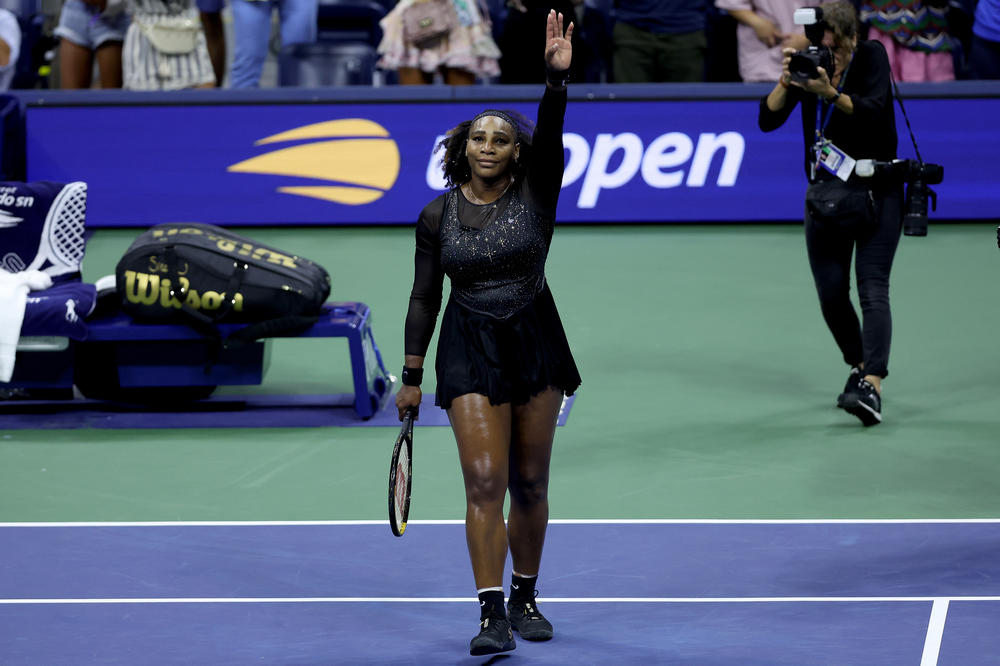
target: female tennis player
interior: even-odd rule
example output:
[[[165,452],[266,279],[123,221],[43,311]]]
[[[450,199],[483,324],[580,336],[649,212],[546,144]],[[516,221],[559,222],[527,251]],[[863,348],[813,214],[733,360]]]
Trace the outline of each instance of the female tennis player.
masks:
[[[481,608],[480,633],[471,640],[471,655],[484,655],[515,649],[512,627],[526,640],[548,640],[553,628],[535,606],[536,584],[548,518],[547,492],[553,436],[563,396],[573,394],[581,380],[544,274],[564,165],[562,137],[573,23],[563,31],[563,16],[552,10],[547,17],[545,59],[548,75],[535,127],[517,113],[489,109],[451,129],[442,143],[444,176],[452,189],[430,202],[421,212],[416,227],[415,275],[405,326],[405,357],[401,388],[395,401],[400,413],[420,405],[423,364],[440,307],[444,274],[451,279],[451,296],[443,315],[436,356],[436,404],[446,409],[456,438],[466,491],[466,537]],[[510,599],[505,613],[502,575],[509,544],[513,565]],[[503,506],[509,489],[510,509],[505,530]]]

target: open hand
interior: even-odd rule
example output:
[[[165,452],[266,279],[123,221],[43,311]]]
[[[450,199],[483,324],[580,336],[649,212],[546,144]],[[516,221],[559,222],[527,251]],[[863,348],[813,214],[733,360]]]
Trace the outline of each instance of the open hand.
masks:
[[[548,70],[553,71],[565,71],[570,68],[572,57],[572,48],[571,41],[574,25],[571,21],[563,32],[563,15],[551,9],[547,16],[545,58],[545,63]]]

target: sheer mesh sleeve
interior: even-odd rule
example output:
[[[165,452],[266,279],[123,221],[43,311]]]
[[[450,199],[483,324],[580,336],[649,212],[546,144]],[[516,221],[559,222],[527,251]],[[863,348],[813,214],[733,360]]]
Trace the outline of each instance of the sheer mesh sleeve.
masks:
[[[420,214],[416,227],[416,247],[414,259],[414,277],[405,324],[404,338],[405,342],[405,355],[425,356],[433,334],[442,299],[443,277],[440,261],[439,227],[444,208],[445,195],[430,202]]]

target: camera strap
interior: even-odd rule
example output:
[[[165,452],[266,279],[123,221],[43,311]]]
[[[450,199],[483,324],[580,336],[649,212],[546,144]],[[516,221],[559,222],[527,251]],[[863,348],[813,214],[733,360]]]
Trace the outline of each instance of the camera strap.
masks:
[[[918,164],[922,165],[924,163],[920,154],[914,134],[900,94],[896,80],[890,66],[890,79],[892,83],[895,98],[901,110],[914,149]]]
[[[810,181],[815,180],[817,167],[821,167],[845,181],[850,175],[855,165],[855,160],[838,148],[824,136],[826,128],[829,123],[835,108],[835,104],[822,101],[817,97],[816,108],[815,141],[812,149],[814,160],[810,165]],[[840,83],[836,88],[838,96],[843,90],[850,67],[853,62],[853,52],[840,78]]]
[[[823,143],[825,130],[832,116],[836,104],[827,103],[824,99],[822,103],[817,97],[816,112],[816,123],[815,130],[817,143]],[[839,86],[835,87],[839,96],[844,87],[850,67],[853,62],[854,53],[851,57],[841,77]]]

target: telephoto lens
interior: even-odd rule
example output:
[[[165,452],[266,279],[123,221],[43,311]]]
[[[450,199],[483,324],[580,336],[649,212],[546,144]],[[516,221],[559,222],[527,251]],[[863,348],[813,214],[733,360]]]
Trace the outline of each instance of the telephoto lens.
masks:
[[[920,180],[908,183],[906,190],[906,209],[903,222],[903,234],[909,236],[926,236],[928,232],[928,193],[926,185]]]

